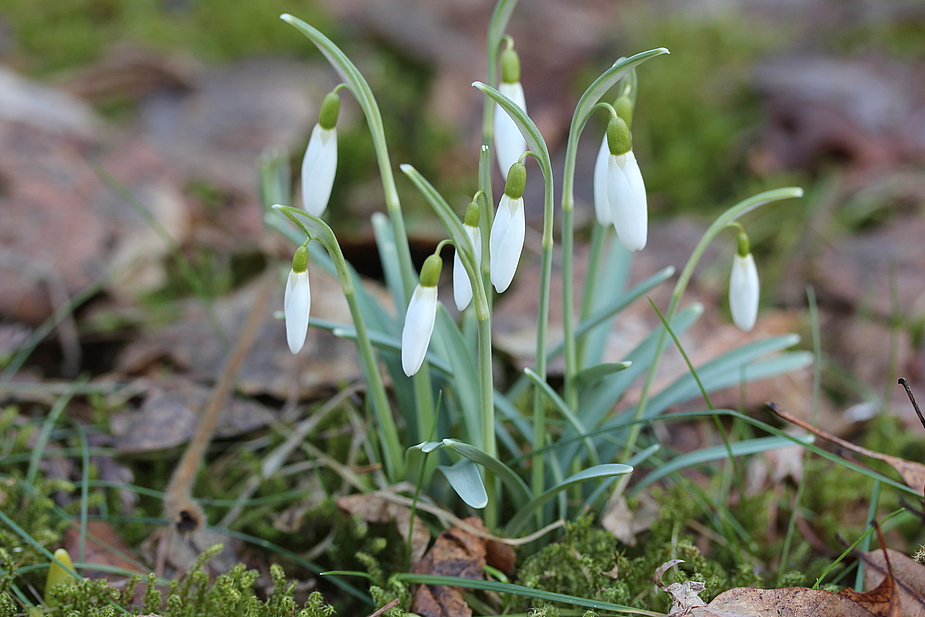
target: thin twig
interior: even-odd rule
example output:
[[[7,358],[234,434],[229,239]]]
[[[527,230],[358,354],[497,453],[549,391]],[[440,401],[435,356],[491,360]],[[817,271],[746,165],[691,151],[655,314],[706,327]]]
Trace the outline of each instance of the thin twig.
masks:
[[[922,413],[914,397],[910,387],[906,379],[904,378],[899,378],[898,383],[904,387],[912,405],[919,418],[924,428],[925,426],[925,418]]]
[[[233,388],[235,379],[243,361],[253,341],[258,325],[268,306],[275,277],[268,277],[258,290],[257,297],[231,356],[225,365],[213,392],[212,398],[201,419],[194,436],[189,443],[169,483],[164,499],[164,515],[175,524],[177,530],[183,532],[193,532],[201,528],[205,523],[203,511],[192,499],[192,488],[198,470],[216,427],[221,412]]]

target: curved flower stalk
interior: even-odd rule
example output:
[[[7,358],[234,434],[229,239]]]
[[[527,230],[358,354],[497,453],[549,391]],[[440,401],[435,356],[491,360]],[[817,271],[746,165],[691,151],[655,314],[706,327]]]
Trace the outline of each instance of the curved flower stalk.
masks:
[[[743,231],[739,231],[737,252],[734,257],[730,276],[729,293],[729,302],[733,323],[740,329],[746,332],[751,331],[756,322],[758,309],[759,293],[759,278],[754,258],[750,251],[748,235]]]
[[[504,194],[499,204],[489,237],[490,261],[490,279],[498,294],[504,292],[512,282],[523,248],[525,236],[525,215],[522,195],[525,187],[526,171],[524,164],[517,161],[511,168],[505,186]]]
[[[453,284],[455,305],[460,312],[467,308],[472,299],[473,293],[472,286],[468,275],[462,263],[460,252],[457,247],[454,258],[453,273]],[[477,270],[481,265],[481,234],[479,226],[480,208],[478,202],[474,201],[468,205],[464,219],[463,228],[474,252]]]
[[[430,343],[435,323],[437,307],[437,285],[442,268],[442,260],[438,254],[433,254],[426,259],[421,271],[420,282],[414,290],[406,314],[402,334],[401,358],[403,371],[409,377],[417,373],[422,365]]]
[[[314,127],[303,159],[301,172],[303,205],[305,211],[315,216],[321,216],[327,206],[332,189],[337,165],[337,140],[336,123],[339,115],[340,99],[336,89],[326,95],[322,104],[318,122]]]
[[[645,247],[647,239],[647,201],[643,179],[631,147],[631,138],[628,126],[622,118],[615,116],[608,123],[607,138],[610,154],[607,164],[607,196],[611,209],[613,223],[622,245],[629,251],[638,251]]]
[[[280,211],[308,237],[318,241],[327,250],[348,306],[356,334],[357,346],[367,386],[367,392],[377,419],[376,426],[386,474],[390,481],[395,482],[404,476],[404,461],[403,450],[395,421],[392,415],[388,397],[379,369],[379,364],[355,287],[355,273],[351,272],[336,237],[330,227],[323,220],[299,209],[275,204],[273,208]]]
[[[284,299],[284,312],[287,340],[288,346],[293,354],[297,354],[304,345],[307,334],[311,301],[311,296],[307,266],[308,254],[307,241],[295,251],[292,263],[292,268],[288,276]]]
[[[521,156],[527,149],[526,141],[514,121],[496,104],[494,119],[494,139],[497,158],[502,174],[506,180],[511,166],[519,160]],[[522,110],[526,113],[526,106],[524,92],[520,82],[520,64],[519,57],[513,47],[512,39],[507,36],[508,46],[501,55],[502,77],[497,90],[510,99]]]

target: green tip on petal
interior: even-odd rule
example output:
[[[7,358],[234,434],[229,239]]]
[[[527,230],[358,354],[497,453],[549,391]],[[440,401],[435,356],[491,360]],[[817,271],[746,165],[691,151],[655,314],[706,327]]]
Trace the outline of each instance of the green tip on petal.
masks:
[[[621,155],[630,151],[632,147],[632,143],[630,131],[626,121],[618,115],[609,121],[607,129],[607,137],[609,150],[612,155]]]
[[[431,254],[425,261],[421,270],[420,279],[421,286],[428,287],[435,287],[439,280],[442,269],[442,258],[436,254]]]
[[[746,257],[750,252],[750,244],[749,239],[746,233],[743,230],[739,232],[737,239],[737,254],[741,257]]]
[[[297,273],[304,272],[307,270],[308,254],[307,244],[302,244],[295,252],[292,262],[292,270]]]
[[[617,99],[614,104],[615,111],[619,117],[623,119],[628,127],[632,125],[633,111],[633,103],[629,96],[624,94]]]
[[[523,163],[517,162],[512,165],[509,170],[505,185],[504,194],[514,199],[518,199],[522,197],[525,189],[526,177],[526,169]]]
[[[340,96],[335,92],[330,92],[325,97],[321,106],[318,123],[322,129],[329,130],[335,128],[338,119],[340,106]]]
[[[471,227],[478,227],[480,216],[480,209],[479,204],[475,201],[473,201],[467,206],[464,218],[464,225]]]
[[[501,81],[505,83],[516,83],[520,81],[521,71],[519,56],[512,46],[514,45],[510,45],[501,53]]]

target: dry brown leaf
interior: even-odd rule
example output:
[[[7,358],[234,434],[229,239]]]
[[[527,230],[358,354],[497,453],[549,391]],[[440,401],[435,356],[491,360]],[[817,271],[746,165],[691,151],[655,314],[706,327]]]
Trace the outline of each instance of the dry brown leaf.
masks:
[[[618,540],[630,546],[636,546],[636,536],[648,530],[654,522],[659,518],[660,504],[648,494],[638,496],[636,509],[631,511],[625,496],[618,497],[615,501],[611,498],[606,505],[601,521],[602,527],[613,534]]]
[[[169,380],[142,382],[148,384],[147,397],[138,411],[112,415],[110,420],[112,431],[116,436],[116,445],[120,454],[138,454],[175,447],[187,441],[193,436],[199,417],[208,404],[213,390],[174,374]],[[222,410],[215,433],[219,437],[234,436],[263,427],[273,421],[274,416],[265,406],[253,400],[235,396],[230,399]]]
[[[459,577],[477,580],[482,580],[486,561],[486,541],[457,527],[453,527],[441,533],[430,550],[414,570],[416,573]],[[427,617],[471,617],[472,612],[462,597],[462,591],[458,588],[439,585],[422,585],[416,590],[411,612]],[[480,529],[486,529],[480,519],[470,517],[464,521]]]
[[[364,520],[371,523],[384,524],[394,522],[403,540],[408,543],[409,525],[411,521],[411,510],[404,506],[388,501],[374,493],[351,495],[337,498],[336,503],[343,510],[351,514],[359,516]],[[427,527],[419,517],[415,517],[411,534],[411,565],[412,569],[420,561],[425,552],[430,541],[430,533]]]
[[[892,549],[887,549],[889,559],[902,607],[902,614],[906,617],[925,617],[925,566],[905,555]],[[887,572],[883,552],[878,550],[865,553],[865,588],[873,587]]]
[[[829,434],[783,411],[776,405],[772,403],[767,406],[778,416],[818,436],[859,454],[885,462],[891,466],[897,471],[908,486],[921,494],[925,494],[925,465],[918,463],[872,451]]]
[[[741,613],[725,611],[725,610],[714,609],[708,606],[698,607],[693,609],[691,613],[692,617],[754,617],[751,615],[746,615]]]
[[[842,590],[839,595],[850,599],[879,617],[904,617],[900,598],[894,578],[891,572],[890,571],[876,588],[862,594],[850,588]]]
[[[87,521],[87,532],[83,545],[83,554],[80,558],[80,531],[75,527],[68,528],[65,535],[64,546],[68,553],[86,564],[101,565],[133,572],[143,573],[142,569],[138,566],[139,560],[134,552],[108,522],[100,520],[94,521]],[[112,581],[126,579],[125,575],[121,575],[95,570],[90,566],[81,568],[81,573],[90,578],[105,578]]]
[[[294,395],[306,398],[330,391],[337,384],[362,376],[354,342],[334,336],[329,330],[310,326],[303,351],[295,357],[289,350],[286,341],[284,324],[271,314],[283,308],[283,296],[281,292],[271,296],[271,310],[266,313],[257,328],[255,339],[244,360],[235,383],[236,391],[246,395],[268,394],[282,400]],[[159,363],[166,358],[175,368],[174,374],[182,372],[192,379],[202,382],[213,382],[218,379],[227,352],[217,337],[201,301],[184,303],[183,316],[161,330],[144,334],[125,348],[118,361],[117,372],[135,375],[157,372]],[[239,332],[253,307],[265,290],[265,277],[261,276],[243,287],[215,300],[213,307],[223,330],[229,334]],[[349,311],[337,278],[315,267],[311,270],[312,316],[337,322],[350,322]],[[274,268],[266,275],[283,285]],[[379,287],[370,283],[366,289],[375,290]]]
[[[243,543],[239,540],[208,529],[201,528],[189,534],[177,533],[173,527],[162,528],[143,541],[139,548],[148,562],[158,564],[155,570],[159,575],[170,577],[189,571],[199,558],[204,550],[216,544],[223,544],[223,549],[206,563],[204,569],[213,577],[227,572],[242,560]]]
[[[825,591],[796,587],[778,589],[734,588],[720,594],[705,607],[694,608],[690,614],[694,617],[706,617],[717,614],[716,610],[758,617],[880,617],[845,596]]]
[[[486,539],[486,564],[500,571],[509,576],[514,573],[514,567],[516,559],[516,552],[512,545],[502,542],[494,540]]]
[[[667,586],[662,582],[662,578],[667,570],[685,561],[676,559],[664,563],[657,568],[652,580],[662,590],[671,595],[673,602],[668,617],[682,617],[691,614],[692,609],[696,607],[702,607],[707,604],[699,597],[699,593],[704,592],[705,584],[700,581],[687,581],[683,583],[673,583]]]

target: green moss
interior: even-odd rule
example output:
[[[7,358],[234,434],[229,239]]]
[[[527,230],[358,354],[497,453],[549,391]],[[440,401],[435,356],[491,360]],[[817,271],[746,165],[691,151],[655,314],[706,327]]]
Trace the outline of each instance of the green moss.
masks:
[[[660,517],[637,547],[624,546],[609,532],[594,526],[591,515],[580,517],[575,523],[568,523],[562,540],[546,547],[526,560],[518,571],[518,583],[533,588],[664,612],[670,608],[671,601],[668,595],[655,589],[651,579],[658,567],[669,560],[681,559],[685,562],[665,575],[664,582],[695,580],[706,583],[705,599],[733,586],[756,586],[761,580],[744,559],[728,564],[704,556],[686,531],[688,524],[697,514],[693,501],[682,490],[676,489],[661,495]],[[520,608],[525,608],[528,602],[522,599]]]
[[[219,576],[210,584],[208,576],[203,569],[208,560],[220,551],[221,546],[217,545],[205,550],[191,570],[178,581],[172,581],[166,600],[162,601],[153,574],[147,578],[147,588],[139,605],[134,600],[134,586],[142,579],[136,576],[129,588],[120,592],[107,581],[87,579],[56,587],[54,593],[59,602],[58,609],[62,615],[108,617],[128,611],[137,614],[157,613],[165,617],[219,617],[237,615],[252,617],[329,617],[335,610],[323,602],[320,593],[312,593],[300,609],[293,597],[296,584],[287,582],[282,568],[275,564],[270,567],[274,589],[264,601],[256,596],[254,586],[259,574],[239,563],[227,573]]]
[[[5,15],[11,27],[19,64],[34,73],[45,74],[81,65],[99,58],[113,41],[196,54],[208,60],[220,60],[270,52],[294,52],[309,53],[312,47],[308,41],[279,20],[280,13],[291,12],[324,27],[328,25],[323,15],[299,0],[238,0],[231,6],[222,0],[190,0],[166,3],[155,0],[8,0],[4,6]]]

